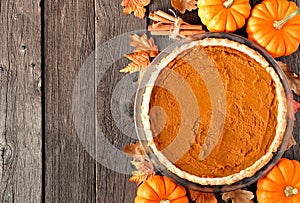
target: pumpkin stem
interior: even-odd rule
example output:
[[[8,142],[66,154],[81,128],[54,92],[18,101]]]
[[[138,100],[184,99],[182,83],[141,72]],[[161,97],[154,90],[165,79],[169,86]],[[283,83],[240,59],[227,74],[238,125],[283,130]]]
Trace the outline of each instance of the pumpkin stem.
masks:
[[[292,13],[286,17],[281,20],[277,21],[274,21],[273,26],[275,27],[273,28],[280,29],[284,26],[284,24],[294,17],[298,15],[300,12],[300,8],[296,10]]]
[[[167,199],[163,199],[158,202],[160,203],[171,203],[170,200]]]
[[[231,6],[234,2],[234,0],[226,0],[223,4],[224,7],[226,8],[230,8]]]
[[[290,197],[294,195],[298,194],[298,189],[291,186],[286,186],[284,190],[284,192],[286,196],[286,197]]]

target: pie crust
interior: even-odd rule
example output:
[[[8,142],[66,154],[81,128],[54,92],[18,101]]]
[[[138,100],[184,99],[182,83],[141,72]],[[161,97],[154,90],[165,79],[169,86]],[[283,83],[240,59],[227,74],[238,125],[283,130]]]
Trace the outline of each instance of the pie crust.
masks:
[[[280,79],[275,71],[261,54],[245,45],[238,42],[227,39],[219,38],[206,38],[204,39],[190,42],[185,44],[180,47],[175,49],[157,65],[151,75],[142,98],[141,116],[141,120],[148,144],[148,145],[156,156],[160,163],[166,167],[169,171],[183,179],[202,185],[229,185],[248,177],[252,176],[272,159],[273,155],[278,149],[282,141],[286,126],[286,113],[287,115],[286,99],[283,87]],[[270,75],[275,83],[276,89],[276,94],[278,102],[278,112],[277,119],[276,134],[274,139],[267,151],[262,157],[255,161],[255,163],[249,167],[242,170],[236,173],[221,177],[201,177],[194,175],[182,170],[176,166],[169,160],[166,157],[162,152],[158,150],[154,142],[151,127],[149,114],[150,98],[156,80],[161,71],[173,60],[181,53],[196,46],[204,47],[213,46],[217,46],[228,47],[239,51],[247,55],[262,65]]]

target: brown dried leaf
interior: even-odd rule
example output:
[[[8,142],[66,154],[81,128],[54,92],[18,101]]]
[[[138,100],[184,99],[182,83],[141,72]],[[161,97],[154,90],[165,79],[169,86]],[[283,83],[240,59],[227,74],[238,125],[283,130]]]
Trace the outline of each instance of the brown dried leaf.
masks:
[[[252,200],[254,197],[253,193],[249,191],[245,190],[243,190],[239,189],[234,191],[228,192],[222,194],[222,199],[226,202],[228,202],[231,198],[232,203],[250,203],[254,202]]]
[[[291,137],[291,138],[287,146],[287,149],[285,150],[288,150],[293,146],[297,144],[295,139],[294,138],[292,134]]]
[[[146,155],[144,151],[144,149],[142,145],[138,140],[136,143],[131,143],[125,146],[124,149],[124,153],[129,157],[133,157],[144,156]]]
[[[146,34],[141,35],[143,36],[139,36],[135,34],[131,36],[128,37],[132,40],[131,41],[129,44],[130,46],[135,47],[134,53],[135,52],[144,51],[148,53],[150,57],[154,57],[158,55],[158,48],[154,41],[152,37],[148,39]]]
[[[154,167],[152,163],[153,162],[148,161],[142,161],[137,169],[139,169],[137,170],[143,174],[152,175],[156,174],[155,173],[154,171]]]
[[[195,201],[195,203],[216,203],[218,202],[214,194],[212,193],[208,193],[200,192],[192,190],[189,190],[190,197],[192,201]]]
[[[196,2],[196,0],[171,0],[171,3],[174,8],[178,10],[182,14],[184,14],[186,10],[191,11],[195,9],[197,9]]]
[[[132,54],[128,54],[124,56],[133,62],[130,63],[129,65],[124,68],[119,71],[121,72],[127,72],[131,73],[141,71],[143,69],[147,68],[150,63],[150,61],[148,53],[144,51],[139,51],[141,52],[136,52]]]
[[[291,88],[291,90],[293,90],[296,94],[300,96],[300,77],[299,77],[289,69],[288,65],[282,62],[278,61],[279,66],[281,67],[285,74],[287,78],[289,84]]]
[[[287,146],[286,150],[288,150],[293,146],[297,144],[295,139],[294,138],[293,134],[292,136],[291,134],[291,138]],[[300,108],[300,103],[294,100],[293,99],[294,107],[294,113],[298,113],[297,112]]]
[[[123,13],[127,15],[133,12],[135,16],[141,19],[143,19],[145,16],[146,9],[143,7],[149,5],[149,4],[151,0],[123,0],[121,4],[121,5],[125,7],[123,10]]]

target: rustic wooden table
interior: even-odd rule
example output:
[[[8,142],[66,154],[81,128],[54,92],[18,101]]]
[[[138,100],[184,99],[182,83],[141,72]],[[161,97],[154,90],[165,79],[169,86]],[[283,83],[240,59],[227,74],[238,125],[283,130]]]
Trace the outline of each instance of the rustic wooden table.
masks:
[[[133,202],[137,188],[135,184],[128,182],[130,167],[128,160],[118,168],[114,167],[112,163],[123,163],[122,155],[115,157],[112,150],[121,152],[124,146],[137,138],[131,124],[125,132],[133,132],[129,135],[124,133],[118,122],[128,118],[132,122],[133,113],[132,104],[114,101],[121,105],[123,113],[113,115],[114,90],[125,75],[118,72],[129,62],[125,59],[120,57],[103,72],[96,74],[98,65],[103,58],[109,59],[129,50],[127,42],[120,41],[118,44],[104,43],[113,38],[131,31],[146,29],[149,22],[146,17],[143,21],[136,18],[132,15],[126,16],[122,13],[121,0],[110,1],[104,0],[62,0],[58,1],[22,0],[0,0],[0,164],[0,202],[73,202],[128,203]],[[294,136],[298,144],[292,148],[283,156],[300,160],[300,113],[296,113]],[[288,64],[296,73],[300,74],[300,49],[296,53],[279,59]],[[171,8],[169,0],[153,0],[147,9],[147,13],[159,9],[166,10]],[[200,23],[196,12],[192,12],[183,16],[185,20],[191,23]],[[117,52],[112,55],[98,48],[104,45]],[[136,75],[132,75],[127,81],[136,87]],[[98,127],[102,129],[101,139],[94,135],[99,135]],[[87,98],[91,98],[88,103],[81,103]],[[250,1],[253,5],[261,1]],[[81,77],[90,79],[85,82]],[[300,0],[294,0],[299,6]],[[300,97],[294,97],[299,101]],[[128,97],[133,95],[124,95]]]

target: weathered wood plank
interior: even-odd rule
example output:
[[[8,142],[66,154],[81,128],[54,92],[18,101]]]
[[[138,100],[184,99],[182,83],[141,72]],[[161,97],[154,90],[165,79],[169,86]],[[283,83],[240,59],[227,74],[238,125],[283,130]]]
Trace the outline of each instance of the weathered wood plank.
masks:
[[[42,137],[41,92],[41,22],[40,17],[41,12],[38,0],[29,0],[25,2],[4,0],[0,2],[0,104],[0,202],[42,202]]]
[[[176,14],[181,14],[175,10],[171,5],[171,1],[164,1],[156,0],[152,0],[151,4],[149,6],[149,11],[152,12],[158,10],[162,10],[166,12],[168,12],[169,9],[173,9],[171,10],[175,11]],[[151,25],[151,22],[150,23]]]
[[[78,120],[73,120],[74,116],[78,119],[78,115],[80,108],[78,105],[79,97],[93,96],[94,90],[94,79],[92,74],[89,81],[84,81],[78,85],[76,84],[81,68],[88,57],[94,50],[94,0],[80,1],[70,1],[66,0],[60,1],[52,1],[48,0],[44,2],[44,8],[45,46],[44,50],[45,54],[45,202],[95,202],[95,186],[94,182],[95,178],[94,170],[95,164],[93,159],[85,149],[79,136],[82,131],[78,127]],[[88,133],[93,133],[94,129],[93,123],[89,122],[86,126],[82,126],[83,130]],[[89,121],[93,121],[94,115],[90,113],[81,115]],[[89,63],[89,73],[94,72],[94,63]],[[90,90],[81,95],[77,93],[85,89]],[[93,146],[89,146],[89,150],[93,150]],[[93,104],[89,105],[93,110]],[[77,94],[73,95],[74,90]]]
[[[97,168],[96,166],[97,176],[96,182],[97,198],[97,202],[133,202],[136,192],[136,184],[128,182],[130,170],[130,163],[122,153],[124,146],[128,143],[133,141],[136,137],[133,121],[133,102],[129,100],[134,97],[134,93],[137,88],[137,79],[135,74],[129,75],[130,74],[119,73],[119,70],[127,65],[129,61],[122,57],[124,53],[130,53],[133,49],[129,47],[128,32],[142,29],[146,30],[146,19],[141,20],[131,15],[127,16],[123,14],[122,10],[121,1],[115,1],[97,0],[96,3],[96,56],[96,84],[97,96],[96,100],[97,106],[96,110],[97,116],[97,134],[96,141],[97,145],[96,152]],[[102,65],[111,61],[113,64],[108,66]],[[105,140],[108,143],[104,144]]]

